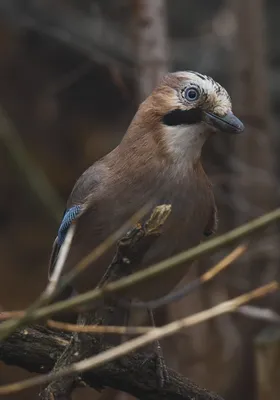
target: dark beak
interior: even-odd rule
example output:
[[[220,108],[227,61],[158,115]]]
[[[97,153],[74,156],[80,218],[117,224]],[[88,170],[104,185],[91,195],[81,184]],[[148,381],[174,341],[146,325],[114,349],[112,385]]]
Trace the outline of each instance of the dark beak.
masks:
[[[243,124],[232,112],[228,112],[225,116],[219,116],[213,113],[204,111],[204,120],[207,124],[211,125],[221,132],[233,133],[234,134],[243,132],[244,128]]]

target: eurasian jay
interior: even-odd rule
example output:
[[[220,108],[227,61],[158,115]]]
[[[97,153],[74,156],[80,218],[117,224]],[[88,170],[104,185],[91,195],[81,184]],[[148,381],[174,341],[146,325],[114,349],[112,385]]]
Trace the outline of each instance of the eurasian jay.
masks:
[[[68,271],[149,201],[152,209],[159,204],[171,204],[172,211],[163,227],[161,235],[145,255],[138,268],[143,268],[199,244],[204,235],[208,236],[215,231],[217,222],[215,201],[211,185],[201,163],[201,151],[206,140],[217,132],[234,133],[242,132],[244,128],[243,124],[232,112],[231,100],[226,90],[210,77],[192,71],[168,73],[151,94],[140,106],[120,144],[111,152],[88,168],[77,181],[68,200],[66,210],[54,244],[50,265],[52,269],[68,229],[75,220],[76,228],[72,243],[63,270]],[[155,299],[167,294],[174,288],[185,275],[187,266],[184,264],[179,268],[170,271],[159,280],[152,280],[136,286],[126,296],[144,301]],[[82,273],[72,284],[78,293],[89,290],[97,286],[114,255],[114,248],[110,250]]]

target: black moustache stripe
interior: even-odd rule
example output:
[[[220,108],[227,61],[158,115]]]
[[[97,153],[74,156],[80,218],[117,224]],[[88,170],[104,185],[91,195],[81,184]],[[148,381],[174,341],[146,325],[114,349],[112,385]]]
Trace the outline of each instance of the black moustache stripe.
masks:
[[[175,109],[168,113],[163,116],[162,121],[165,125],[170,126],[186,125],[190,125],[198,123],[202,121],[202,111],[198,108],[194,109],[188,110]]]

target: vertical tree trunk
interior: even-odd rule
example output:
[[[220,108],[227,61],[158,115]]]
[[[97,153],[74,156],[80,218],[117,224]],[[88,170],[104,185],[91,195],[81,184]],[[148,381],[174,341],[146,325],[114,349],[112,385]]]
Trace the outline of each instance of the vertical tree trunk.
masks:
[[[269,101],[267,82],[267,69],[265,53],[266,44],[264,26],[264,0],[232,0],[232,8],[234,12],[237,24],[236,39],[236,48],[234,54],[234,105],[237,113],[245,121],[246,131],[242,138],[234,141],[234,145],[236,158],[233,165],[234,171],[238,174],[233,184],[234,204],[236,211],[236,222],[243,222],[245,215],[251,217],[265,211],[273,206],[275,197],[274,190],[273,153],[271,147]]]
[[[236,113],[244,121],[246,129],[243,136],[234,141],[234,155],[232,159],[233,174],[232,185],[232,191],[233,207],[235,211],[235,225],[239,224],[248,219],[272,209],[276,204],[276,199],[274,167],[274,158],[271,134],[271,118],[269,108],[269,98],[267,81],[266,46],[264,21],[265,15],[264,0],[231,0],[232,9],[235,15],[237,26],[233,65],[234,69],[233,101]],[[263,235],[260,245],[254,256],[262,266],[263,274],[271,279],[273,275],[273,268],[272,259],[278,256],[277,246],[273,238],[268,236],[273,234],[273,229]],[[246,270],[242,273],[244,278],[248,272],[247,278],[253,285],[257,278],[259,283],[261,276],[255,273],[256,268],[250,268],[250,263],[247,263]]]
[[[272,141],[272,132],[269,95],[268,88],[268,70],[266,61],[265,0],[230,0],[231,6],[236,22],[235,47],[232,57],[233,73],[233,99],[234,111],[243,121],[246,129],[242,136],[233,141],[233,151],[231,156],[232,176],[231,195],[234,212],[234,225],[237,225],[255,216],[260,215],[275,207],[277,200],[274,167],[274,151]],[[251,240],[251,250],[247,257],[243,257],[241,261],[229,273],[233,275],[229,282],[229,292],[231,296],[243,290],[248,290],[272,279],[276,278],[279,260],[278,242],[275,236],[276,228],[272,227]],[[237,384],[240,388],[244,385],[243,389],[252,394],[255,388],[253,380],[247,379],[247,382],[241,382],[242,376],[253,376],[253,361],[252,354],[247,350],[259,328],[255,323],[246,324],[239,319],[238,328],[242,337],[243,347],[242,362],[239,374],[240,380]],[[243,282],[240,287],[234,283]]]
[[[134,0],[133,5],[133,23],[132,30],[134,38],[136,62],[136,78],[138,101],[141,102],[150,95],[155,86],[159,83],[160,79],[168,72],[168,58],[166,7],[165,0]],[[161,324],[167,322],[167,307],[165,307],[157,313],[156,318],[157,324],[160,320]],[[133,324],[143,323],[143,313],[136,314],[135,309],[132,321]],[[124,393],[119,393],[116,400],[130,400],[132,397]],[[150,321],[147,322],[150,326]]]
[[[168,70],[168,54],[167,35],[166,12],[166,7],[165,0],[135,0],[134,15],[134,28],[137,62],[137,71],[138,93],[140,101],[146,98],[157,84],[161,78]]]

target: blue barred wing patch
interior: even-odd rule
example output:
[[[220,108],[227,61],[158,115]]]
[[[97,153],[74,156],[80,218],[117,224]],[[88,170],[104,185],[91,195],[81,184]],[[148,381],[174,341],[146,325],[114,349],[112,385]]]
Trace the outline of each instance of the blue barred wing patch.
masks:
[[[81,210],[81,205],[75,205],[66,211],[63,217],[60,227],[58,231],[57,240],[58,238],[58,244],[60,247],[63,243],[65,239],[67,232],[68,229],[73,222],[78,216]]]

